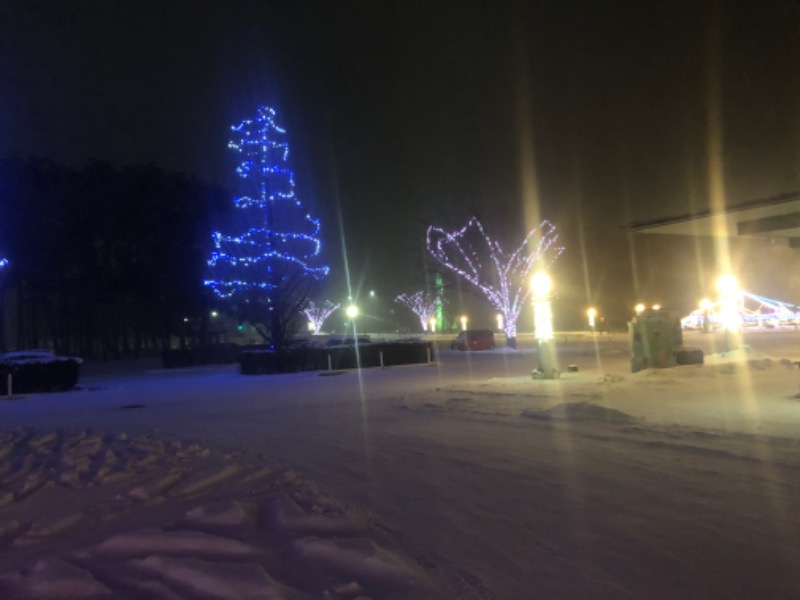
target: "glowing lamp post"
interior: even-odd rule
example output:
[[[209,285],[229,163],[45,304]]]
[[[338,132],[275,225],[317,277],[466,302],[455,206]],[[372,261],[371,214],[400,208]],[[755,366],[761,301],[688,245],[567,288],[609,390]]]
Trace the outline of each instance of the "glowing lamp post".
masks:
[[[461,327],[462,330],[467,330],[467,324],[468,320],[466,316],[462,316],[460,319]]]
[[[497,327],[499,331],[503,331],[504,327],[504,323],[503,316],[502,314],[498,314],[496,315]]]
[[[351,304],[345,309],[345,313],[352,324],[354,337],[356,334],[356,319],[359,314],[359,309],[355,304]]]
[[[634,308],[636,315],[641,315],[642,311],[643,313],[646,307],[643,303],[638,303]]]
[[[740,318],[738,310],[738,283],[735,277],[731,275],[726,275],[719,278],[716,285],[720,298],[721,318],[725,331],[725,340],[726,352],[731,351],[738,344],[736,339],[740,326]]]
[[[658,311],[661,309],[661,305],[659,304],[654,304],[652,307],[652,308],[654,311]]]
[[[711,329],[710,324],[710,311],[712,306],[712,302],[707,298],[700,299],[699,306],[703,313],[703,320],[702,333],[709,333]]]
[[[537,343],[539,366],[532,374],[534,378],[552,379],[557,376],[553,338],[552,311],[550,297],[552,286],[552,279],[545,273],[541,272],[534,275],[531,280],[531,287],[533,294],[534,332]]]
[[[435,317],[431,317],[429,322],[430,324],[431,333],[435,333],[436,331],[437,320]]]
[[[595,307],[590,307],[586,312],[587,315],[588,325],[593,334],[596,330],[596,321],[597,311]]]

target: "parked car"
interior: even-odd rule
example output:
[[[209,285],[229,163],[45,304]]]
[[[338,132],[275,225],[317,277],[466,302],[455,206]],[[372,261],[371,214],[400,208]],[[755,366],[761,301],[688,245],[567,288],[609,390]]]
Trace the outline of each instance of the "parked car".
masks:
[[[451,349],[463,351],[470,350],[487,350],[495,348],[494,332],[490,330],[466,330],[459,333],[458,337],[453,340],[450,345]]]

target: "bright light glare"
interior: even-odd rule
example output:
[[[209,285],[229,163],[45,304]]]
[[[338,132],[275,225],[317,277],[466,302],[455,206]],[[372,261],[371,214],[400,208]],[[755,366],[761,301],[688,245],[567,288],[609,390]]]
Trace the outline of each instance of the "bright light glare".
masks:
[[[437,321],[435,317],[431,317],[430,322],[431,331],[434,332],[435,332]]]
[[[642,313],[645,309],[646,308],[644,304],[642,303],[640,303],[635,306],[635,311],[637,315]]]
[[[462,316],[460,319],[462,331],[467,329],[467,322],[468,320],[466,316]]]
[[[741,318],[738,311],[737,300],[738,283],[735,277],[731,275],[724,275],[719,278],[716,283],[717,290],[719,291],[721,302],[721,320],[724,327],[727,331],[733,332],[738,330],[741,325]]]
[[[534,302],[534,332],[536,340],[549,340],[553,339],[553,327],[552,308],[549,300],[538,300]]]
[[[660,304],[654,304],[652,307],[653,310],[656,311],[660,310],[662,308]]]
[[[504,322],[502,314],[497,314],[496,316],[497,324],[497,328],[502,331],[504,328]]]
[[[359,313],[359,311],[358,307],[354,305],[349,305],[346,310],[346,314],[348,318],[353,319],[357,317]]]
[[[534,275],[531,280],[531,288],[536,298],[545,298],[552,288],[552,279],[546,272],[539,272]]]
[[[699,305],[700,309],[704,310],[708,310],[711,308],[712,304],[711,300],[707,298],[704,298],[699,301]]]
[[[738,288],[738,283],[736,278],[732,275],[724,275],[719,278],[716,283],[717,289],[721,296],[729,296],[734,294]]]

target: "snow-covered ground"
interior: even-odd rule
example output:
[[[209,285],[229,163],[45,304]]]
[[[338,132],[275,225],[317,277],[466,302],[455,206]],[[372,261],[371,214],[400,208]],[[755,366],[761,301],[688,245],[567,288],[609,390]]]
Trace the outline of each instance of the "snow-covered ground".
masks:
[[[747,332],[748,349],[722,354],[722,337],[687,333],[685,343],[705,348],[708,364],[630,374],[626,336],[571,334],[558,336],[560,363],[579,367],[559,380],[533,381],[528,374],[537,364],[532,340],[522,337],[519,350],[467,353],[449,351],[443,338],[437,364],[356,371],[329,376],[317,373],[246,377],[229,366],[164,372],[153,365],[86,365],[79,390],[61,394],[39,394],[0,401],[0,596],[23,597],[374,598],[573,598],[577,597],[688,598],[796,597],[800,585],[800,515],[797,496],[800,459],[800,332],[788,330]]]

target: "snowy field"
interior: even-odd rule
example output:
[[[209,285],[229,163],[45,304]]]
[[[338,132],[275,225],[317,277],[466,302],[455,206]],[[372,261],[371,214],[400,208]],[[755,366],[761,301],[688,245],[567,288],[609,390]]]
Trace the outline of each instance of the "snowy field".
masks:
[[[797,598],[800,591],[800,368],[800,331],[748,331],[744,349],[722,355],[722,336],[687,333],[685,343],[705,348],[707,364],[630,374],[626,335],[561,334],[557,337],[560,365],[576,364],[579,370],[552,381],[533,381],[528,374],[537,365],[532,339],[522,337],[519,350],[466,353],[450,351],[442,338],[436,364],[322,374],[316,372],[276,376],[240,376],[234,366],[164,371],[152,363],[86,365],[79,390],[57,394],[33,394],[0,401],[0,598],[468,598]]]

